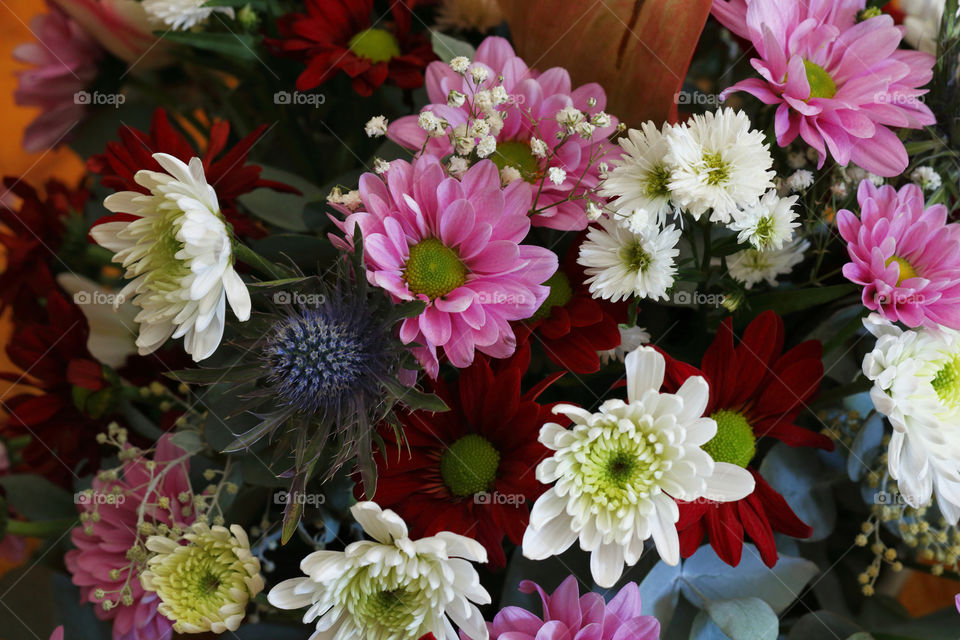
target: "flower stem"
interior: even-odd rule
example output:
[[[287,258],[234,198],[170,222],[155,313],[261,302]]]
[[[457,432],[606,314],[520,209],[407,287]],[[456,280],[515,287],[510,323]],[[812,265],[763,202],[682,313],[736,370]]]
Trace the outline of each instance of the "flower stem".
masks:
[[[65,530],[74,526],[77,522],[77,518],[64,518],[54,520],[30,522],[26,522],[14,520],[9,521],[6,528],[6,533],[10,535],[15,535],[33,537],[45,537],[61,533]]]
[[[285,277],[284,269],[261,256],[244,244],[236,242],[233,247],[234,256],[240,261],[245,263],[256,271],[270,279],[279,279]]]

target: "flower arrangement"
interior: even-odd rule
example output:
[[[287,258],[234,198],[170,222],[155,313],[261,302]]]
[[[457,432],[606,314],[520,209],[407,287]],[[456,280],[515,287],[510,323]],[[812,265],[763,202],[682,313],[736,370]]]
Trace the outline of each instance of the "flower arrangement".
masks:
[[[52,0],[22,21],[32,37],[15,48],[17,104],[35,110],[19,141],[26,153],[65,149],[82,160],[83,177],[5,176],[0,204],[0,288],[5,360],[0,437],[0,598],[29,587],[8,570],[45,572],[56,584],[40,615],[16,615],[27,636],[0,623],[3,638],[151,640],[220,635],[255,640],[652,640],[663,638],[929,640],[956,636],[960,565],[960,131],[959,0],[667,0],[586,4],[528,0],[243,0]]]

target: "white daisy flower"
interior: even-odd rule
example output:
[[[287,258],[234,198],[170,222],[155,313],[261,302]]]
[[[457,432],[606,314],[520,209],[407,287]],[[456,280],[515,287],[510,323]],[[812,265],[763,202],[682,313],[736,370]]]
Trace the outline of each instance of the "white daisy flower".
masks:
[[[873,383],[871,398],[877,410],[888,418],[894,429],[888,448],[888,468],[891,477],[897,481],[902,498],[913,507],[926,506],[934,495],[942,515],[952,524],[956,524],[960,515],[960,332],[944,327],[903,330],[873,312],[863,323],[877,338],[875,349],[864,357],[863,372]]]
[[[665,299],[667,289],[672,285],[676,271],[674,259],[680,252],[676,247],[681,234],[680,230],[671,225],[661,229],[651,226],[642,233],[635,233],[607,217],[598,220],[599,228],[592,226],[579,250],[578,263],[584,267],[591,294],[596,298],[608,299],[614,302],[634,296],[640,298]]]
[[[171,155],[158,153],[152,155],[167,173],[142,170],[135,175],[136,182],[150,191],[147,195],[130,191],[114,193],[105,199],[104,206],[112,212],[132,214],[136,220],[108,222],[94,226],[90,233],[97,243],[114,252],[113,261],[122,264],[130,281],[120,293],[118,300],[129,299],[141,309],[135,319],[141,326],[136,343],[141,356],[153,352],[169,338],[184,338],[184,349],[198,361],[210,356],[218,347],[223,335],[227,301],[239,321],[249,320],[251,308],[250,293],[233,267],[231,235],[220,211],[215,191],[206,181],[201,160],[194,156],[187,165]]]
[[[664,357],[651,347],[641,347],[626,356],[627,400],[607,400],[595,414],[571,405],[560,405],[553,409],[574,421],[570,430],[552,422],[542,426],[539,439],[554,454],[539,464],[535,473],[540,482],[553,485],[534,503],[522,546],[524,556],[537,561],[562,553],[579,539],[581,549],[591,553],[591,571],[594,581],[603,588],[613,587],[626,567],[639,561],[646,540],[652,537],[663,562],[675,566],[681,558],[676,524],[680,514],[675,500],[689,501],[703,498],[721,502],[741,499],[754,490],[754,479],[746,469],[727,463],[717,463],[701,448],[717,434],[717,422],[703,415],[710,394],[706,381],[700,376],[689,377],[675,394],[660,393],[665,371]]]
[[[697,220],[709,209],[713,210],[710,220],[727,224],[735,211],[753,202],[773,186],[772,158],[762,132],[751,129],[751,123],[746,114],[727,108],[695,116],[686,124],[675,126],[667,132],[669,150],[665,158],[672,171],[669,185],[674,203],[688,210]]]
[[[233,19],[235,14],[231,7],[204,7],[206,0],[143,0],[141,4],[151,22],[176,31],[184,31],[189,30],[199,24],[205,23],[215,11],[222,13]]]
[[[392,510],[383,510],[374,502],[361,502],[350,508],[353,516],[374,540],[350,543],[343,552],[322,550],[307,555],[299,565],[307,577],[289,579],[275,586],[268,595],[269,603],[281,609],[297,609],[309,606],[303,618],[304,623],[316,622],[317,632],[311,637],[333,640],[407,640],[433,633],[438,640],[459,640],[450,620],[474,640],[488,640],[489,632],[476,604],[489,604],[491,600],[470,561],[486,562],[486,551],[477,541],[445,531],[431,537],[411,541],[404,521]]]
[[[617,347],[613,349],[598,352],[602,364],[605,365],[614,360],[622,362],[627,354],[641,346],[649,343],[651,336],[645,329],[637,326],[631,326],[619,325],[619,331],[621,340],[621,344]]]
[[[730,275],[744,284],[746,289],[750,289],[756,284],[764,280],[771,286],[776,286],[778,277],[790,273],[794,267],[802,261],[804,253],[810,246],[809,242],[798,238],[786,244],[781,249],[773,249],[761,250],[752,247],[732,254],[727,260]]]
[[[636,215],[655,220],[658,225],[663,225],[669,212],[673,211],[669,186],[671,178],[671,169],[664,161],[669,148],[666,135],[673,127],[665,123],[659,131],[652,121],[641,125],[641,130],[629,129],[626,136],[618,141],[626,155],[613,161],[615,166],[601,183],[599,194],[613,199],[609,206],[620,214],[632,217]]]
[[[747,243],[758,249],[781,249],[784,243],[793,237],[794,229],[798,227],[797,213],[792,209],[798,200],[798,196],[780,198],[775,190],[770,190],[757,202],[734,214],[734,220],[729,226],[730,230],[738,231],[738,242]]]

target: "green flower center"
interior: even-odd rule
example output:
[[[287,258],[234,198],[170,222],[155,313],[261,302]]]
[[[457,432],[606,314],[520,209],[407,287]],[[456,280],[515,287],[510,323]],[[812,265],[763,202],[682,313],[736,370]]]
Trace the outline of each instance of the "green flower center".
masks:
[[[386,62],[400,55],[401,51],[397,40],[392,33],[383,29],[373,28],[357,32],[350,40],[348,46],[350,50],[359,57],[367,59],[375,63]]]
[[[543,319],[549,316],[553,307],[561,307],[566,305],[572,297],[573,293],[569,279],[563,272],[559,270],[544,283],[550,290],[548,296],[530,319],[535,321]]]
[[[899,267],[899,275],[897,283],[898,286],[906,279],[918,277],[918,273],[909,261],[896,255],[893,255],[886,261],[885,266],[890,266],[890,264],[896,262]]]
[[[956,355],[943,366],[935,375],[931,382],[931,384],[943,404],[952,408],[960,407],[960,355]]]
[[[501,172],[506,166],[511,166],[519,171],[523,179],[529,182],[534,182],[540,174],[539,160],[534,156],[528,143],[519,141],[508,141],[506,142],[498,142],[496,151],[490,158]]]
[[[837,91],[836,84],[829,74],[820,66],[808,60],[803,60],[807,79],[810,89],[810,98],[824,98],[829,99],[834,97]]]
[[[411,292],[428,296],[431,300],[443,296],[464,284],[466,280],[467,270],[455,250],[445,246],[438,238],[427,238],[410,248],[409,255],[405,269],[404,278]]]
[[[857,22],[862,22],[875,17],[882,15],[882,11],[879,7],[873,6],[860,11],[857,18]]]
[[[624,265],[631,271],[643,272],[650,265],[652,258],[650,254],[646,251],[640,241],[636,241],[620,249],[620,257]]]
[[[183,243],[177,239],[183,214],[179,209],[174,209],[153,218],[153,232],[142,241],[151,243],[145,258],[150,268],[146,270],[145,283],[152,292],[163,294],[179,291],[182,279],[190,275],[191,271],[184,261],[176,257],[177,253],[183,249]]]
[[[703,155],[705,165],[706,183],[711,186],[716,186],[724,184],[729,181],[729,164],[724,160],[719,152],[705,152]]]
[[[773,236],[774,228],[774,221],[772,216],[761,217],[757,223],[755,235],[756,241],[761,245],[765,245],[769,243]]]
[[[387,629],[401,629],[404,625],[416,612],[419,607],[419,599],[417,595],[401,587],[396,589],[379,591],[360,600],[354,614],[360,619],[373,620],[380,626]]]
[[[637,438],[620,432],[614,423],[577,454],[576,459],[580,466],[575,472],[581,480],[584,493],[590,496],[592,501],[604,508],[614,511],[623,508],[632,508],[639,499],[649,497],[658,485],[659,479],[668,465],[661,457],[664,447],[656,433],[639,433]]]
[[[500,460],[500,454],[490,442],[481,436],[474,434],[470,434],[459,439],[442,454],[440,464],[440,472],[446,486],[455,495],[461,497],[471,496],[488,490],[495,480]]]
[[[726,410],[720,410],[713,413],[710,417],[717,422],[717,434],[703,446],[703,450],[709,454],[715,461],[730,463],[745,468],[753,458],[756,452],[756,441],[752,428],[742,414]]]
[[[668,169],[662,164],[657,163],[647,175],[644,185],[645,194],[648,198],[667,197],[670,195],[669,183],[671,179],[671,175]]]

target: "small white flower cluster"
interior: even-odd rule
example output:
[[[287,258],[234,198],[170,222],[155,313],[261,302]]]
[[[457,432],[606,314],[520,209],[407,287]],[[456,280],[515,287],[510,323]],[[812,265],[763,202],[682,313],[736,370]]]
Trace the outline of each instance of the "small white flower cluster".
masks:
[[[880,176],[869,172],[855,165],[848,165],[850,166],[837,168],[834,174],[834,178],[830,188],[832,194],[838,199],[843,199],[852,194],[856,193],[857,187],[863,180],[868,180],[873,184],[878,187],[884,184],[884,179]]]
[[[941,177],[937,171],[931,167],[927,166],[921,166],[914,170],[910,175],[910,179],[924,191],[933,192],[939,189],[942,185],[942,181]]]
[[[363,204],[358,190],[348,190],[345,194],[340,186],[335,186],[326,197],[327,203],[341,205],[352,211],[356,210]]]

